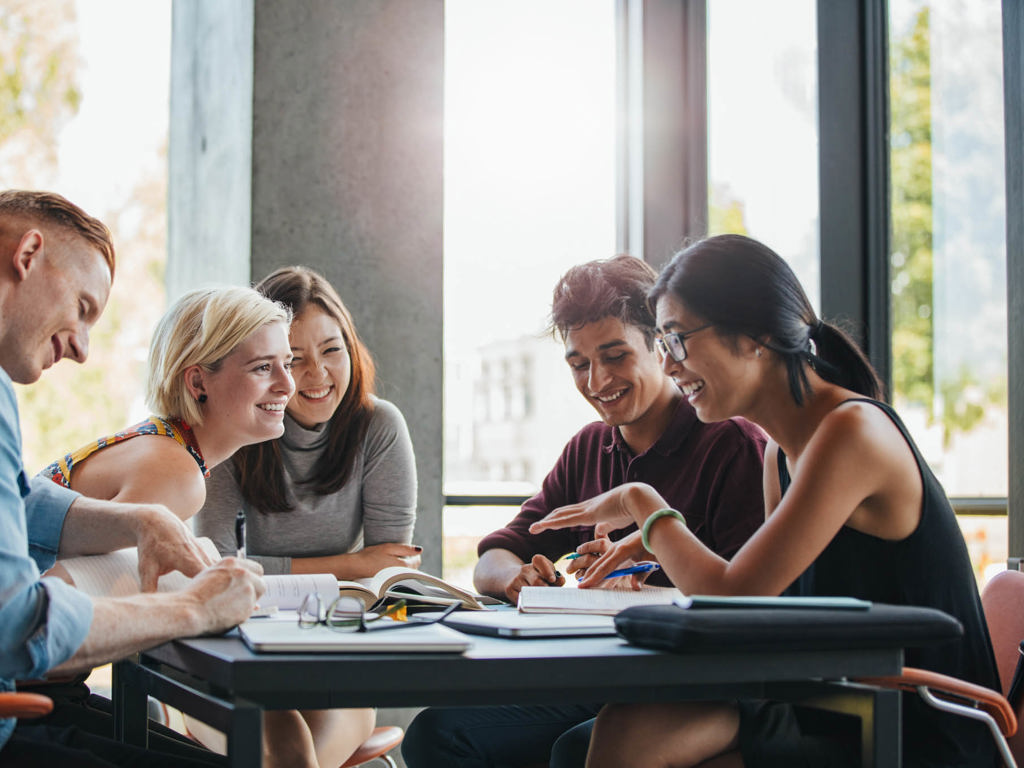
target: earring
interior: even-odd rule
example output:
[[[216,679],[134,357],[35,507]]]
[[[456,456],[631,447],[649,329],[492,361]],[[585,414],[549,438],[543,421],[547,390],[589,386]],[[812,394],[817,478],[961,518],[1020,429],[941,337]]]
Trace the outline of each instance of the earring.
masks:
[[[759,346],[756,350],[756,356],[760,358],[762,355],[762,350]]]
[[[206,402],[208,398],[206,394],[205,393],[198,395],[197,402],[201,404]]]

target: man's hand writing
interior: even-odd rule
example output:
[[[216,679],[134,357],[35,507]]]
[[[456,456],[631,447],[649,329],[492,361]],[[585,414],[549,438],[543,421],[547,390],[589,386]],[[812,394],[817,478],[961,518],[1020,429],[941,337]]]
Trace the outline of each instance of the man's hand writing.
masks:
[[[523,586],[562,586],[566,583],[564,576],[556,570],[553,563],[545,556],[538,554],[533,556],[530,562],[523,565],[518,573],[506,587],[505,592],[508,599],[514,604],[518,602],[519,594]]]
[[[266,587],[261,577],[263,572],[262,567],[254,561],[228,557],[200,572],[186,591],[196,600],[200,619],[200,634],[222,631],[248,619],[260,597],[265,593]]]

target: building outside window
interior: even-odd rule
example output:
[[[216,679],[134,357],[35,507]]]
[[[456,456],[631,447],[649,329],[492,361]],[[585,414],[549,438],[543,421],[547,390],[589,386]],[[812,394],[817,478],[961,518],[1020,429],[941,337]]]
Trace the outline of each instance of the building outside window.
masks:
[[[615,255],[615,0],[447,0],[445,7],[445,408],[444,485],[446,495],[529,495],[536,491],[570,436],[597,416],[574,389],[561,343],[545,333],[554,283],[572,264]],[[517,511],[516,507],[451,506],[444,509],[445,576],[468,584],[478,538],[505,524]]]

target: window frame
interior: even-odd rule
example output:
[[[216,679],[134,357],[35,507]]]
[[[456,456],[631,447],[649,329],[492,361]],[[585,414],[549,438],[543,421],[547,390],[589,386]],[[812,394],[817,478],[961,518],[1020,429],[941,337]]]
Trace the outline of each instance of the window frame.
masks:
[[[891,225],[889,190],[888,14],[885,0],[817,0],[821,312],[827,317],[844,317],[861,330],[860,340],[887,389],[891,391],[889,236]],[[619,53],[617,92],[622,116],[618,127],[617,240],[620,250],[640,256],[659,269],[683,240],[707,233],[707,0],[616,0]],[[1024,149],[1019,142],[1007,142],[1007,272],[1009,344],[1009,456],[1011,468],[1024,462],[1024,388],[1017,383],[1024,368],[1024,344],[1020,343],[1024,321],[1024,259],[1011,257],[1024,252]],[[1003,0],[1004,93],[1007,136],[1024,134],[1021,99],[1024,88],[1024,11],[1019,3]],[[1009,497],[952,498],[957,514],[1009,515],[1009,552],[1012,560],[1024,554],[1024,473],[1010,473]],[[521,503],[521,497],[446,496],[445,505]],[[652,103],[660,106],[656,119],[647,119]]]

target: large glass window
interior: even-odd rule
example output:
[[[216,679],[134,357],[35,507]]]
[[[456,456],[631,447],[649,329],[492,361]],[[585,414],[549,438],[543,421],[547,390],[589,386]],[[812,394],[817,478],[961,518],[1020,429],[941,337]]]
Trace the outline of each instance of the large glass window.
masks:
[[[596,417],[575,390],[562,357],[562,345],[544,334],[554,283],[571,264],[615,255],[615,67],[614,0],[447,0],[445,8],[445,494],[529,494],[536,490],[571,434]],[[516,508],[447,507],[444,516],[446,576],[467,582],[479,537],[507,523]]]
[[[165,208],[171,2],[56,0],[44,3],[0,2],[0,149],[0,188],[48,189],[59,192],[111,227],[118,254],[117,273],[106,309],[91,334],[89,360],[84,367],[65,362],[48,371],[34,386],[17,389],[23,429],[25,469],[33,474],[61,454],[145,414],[142,392],[150,333],[163,309],[163,267],[165,260]]]
[[[1005,497],[1007,493],[1007,342],[1001,9],[999,0],[958,1],[894,0],[890,4],[890,61],[892,225],[891,270],[893,399],[950,497]],[[1005,518],[994,523],[966,518],[962,522],[980,572],[990,563],[1003,563],[1006,553]]]
[[[25,468],[31,475],[65,452],[132,422],[146,413],[141,401],[150,333],[163,309],[163,267],[165,260],[165,207],[171,5],[169,1],[108,0],[102,3],[79,0],[49,0],[45,2],[0,2],[0,173],[0,188],[48,189],[59,192],[105,222],[112,230],[118,257],[117,273],[105,311],[90,334],[89,359],[83,367],[66,361],[46,371],[41,380],[28,387],[17,387]],[[87,682],[92,691],[110,696],[110,664],[94,669]]]
[[[765,242],[787,260],[797,274],[815,307],[819,305],[818,132],[815,0],[800,0],[766,3],[759,0],[716,0],[707,4],[708,50],[707,54],[709,234],[742,233]]]

